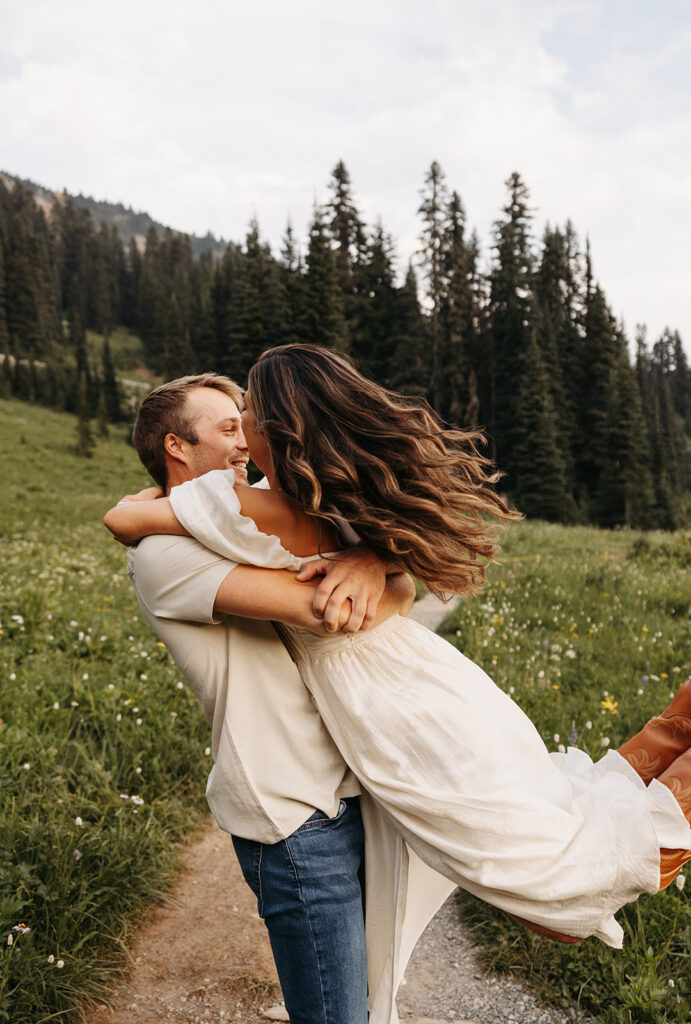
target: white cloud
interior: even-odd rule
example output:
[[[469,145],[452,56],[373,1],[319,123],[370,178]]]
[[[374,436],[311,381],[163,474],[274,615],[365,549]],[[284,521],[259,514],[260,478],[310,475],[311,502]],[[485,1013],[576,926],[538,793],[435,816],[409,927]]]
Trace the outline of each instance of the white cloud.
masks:
[[[349,6],[317,0],[259,0],[252,5],[201,0],[195,3],[123,0],[117,7],[95,0],[33,0],[24,6],[0,0],[0,107],[3,111],[3,168],[45,183],[131,204],[178,228],[241,239],[254,213],[264,233],[277,247],[289,213],[303,236],[315,196],[323,197],[329,172],[340,157],[346,161],[362,211],[370,222],[380,215],[405,260],[416,247],[418,192],[430,161],[437,159],[464,201],[470,225],[477,225],[486,248],[504,198],[503,180],[516,168],[525,177],[537,210],[536,229],[571,218],[582,237],[590,234],[597,273],[615,310],[630,325],[645,319],[655,335],[667,322],[679,326],[691,346],[691,317],[685,300],[687,263],[683,226],[691,213],[689,59],[691,17],[661,33],[666,11],[660,10],[652,33],[642,1],[618,12],[622,30],[605,0],[493,0],[482,5],[442,0],[424,6],[411,0],[351,0]]]

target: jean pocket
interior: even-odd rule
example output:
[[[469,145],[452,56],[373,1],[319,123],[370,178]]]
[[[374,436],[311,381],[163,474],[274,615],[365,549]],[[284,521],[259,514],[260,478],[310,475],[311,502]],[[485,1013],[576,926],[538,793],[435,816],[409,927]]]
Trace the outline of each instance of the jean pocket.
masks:
[[[317,828],[323,828],[336,823],[341,819],[347,809],[347,804],[345,800],[341,799],[336,815],[330,818],[320,810],[316,810],[295,832],[300,833]]]
[[[261,878],[260,874],[261,868],[262,848],[260,843],[232,836],[232,839],[237,858],[244,878],[260,903],[261,901]]]

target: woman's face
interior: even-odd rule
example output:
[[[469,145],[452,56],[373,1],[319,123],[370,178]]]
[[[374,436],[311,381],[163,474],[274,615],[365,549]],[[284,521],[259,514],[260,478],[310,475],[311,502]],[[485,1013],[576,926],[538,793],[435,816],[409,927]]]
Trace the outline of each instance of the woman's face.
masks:
[[[272,469],[272,461],[268,446],[264,436],[256,431],[255,418],[250,394],[248,391],[245,395],[245,408],[242,414],[242,426],[251,459],[265,476],[270,476]]]

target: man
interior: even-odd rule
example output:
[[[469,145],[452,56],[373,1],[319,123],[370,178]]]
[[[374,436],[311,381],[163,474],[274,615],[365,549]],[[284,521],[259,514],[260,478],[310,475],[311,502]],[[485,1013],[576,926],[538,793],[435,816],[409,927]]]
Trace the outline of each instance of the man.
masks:
[[[327,587],[298,582],[292,573],[235,565],[210,552],[190,538],[157,536],[145,538],[128,556],[128,567],[142,611],[191,685],[212,728],[213,767],[207,785],[207,799],[218,824],[231,834],[245,877],[257,896],[259,911],[267,926],[286,1003],[293,1024],[364,1024],[367,1020],[367,975],[362,886],[363,830],[358,803],[359,786],[329,737],[292,662],[268,620],[279,620],[316,629],[342,626],[353,631],[369,618],[385,583],[383,567],[368,554],[352,554],[334,565]],[[247,449],[240,422],[242,391],[228,379],[211,373],[174,381],[154,390],[143,402],[132,437],[141,460],[164,491],[212,469],[234,468],[237,481],[246,481]],[[392,613],[412,601],[408,578],[394,577],[387,585],[382,604]]]

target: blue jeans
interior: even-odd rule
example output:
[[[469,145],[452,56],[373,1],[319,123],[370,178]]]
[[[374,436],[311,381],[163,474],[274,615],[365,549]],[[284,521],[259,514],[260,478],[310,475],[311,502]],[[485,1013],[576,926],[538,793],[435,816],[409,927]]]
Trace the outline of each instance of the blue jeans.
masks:
[[[364,853],[364,836],[358,798],[341,801],[339,811],[331,820],[318,810],[299,828],[284,841],[269,845],[237,837],[232,839],[243,874],[258,899],[258,911],[266,924],[287,1010],[292,1024],[367,1024],[367,982],[362,880]]]

